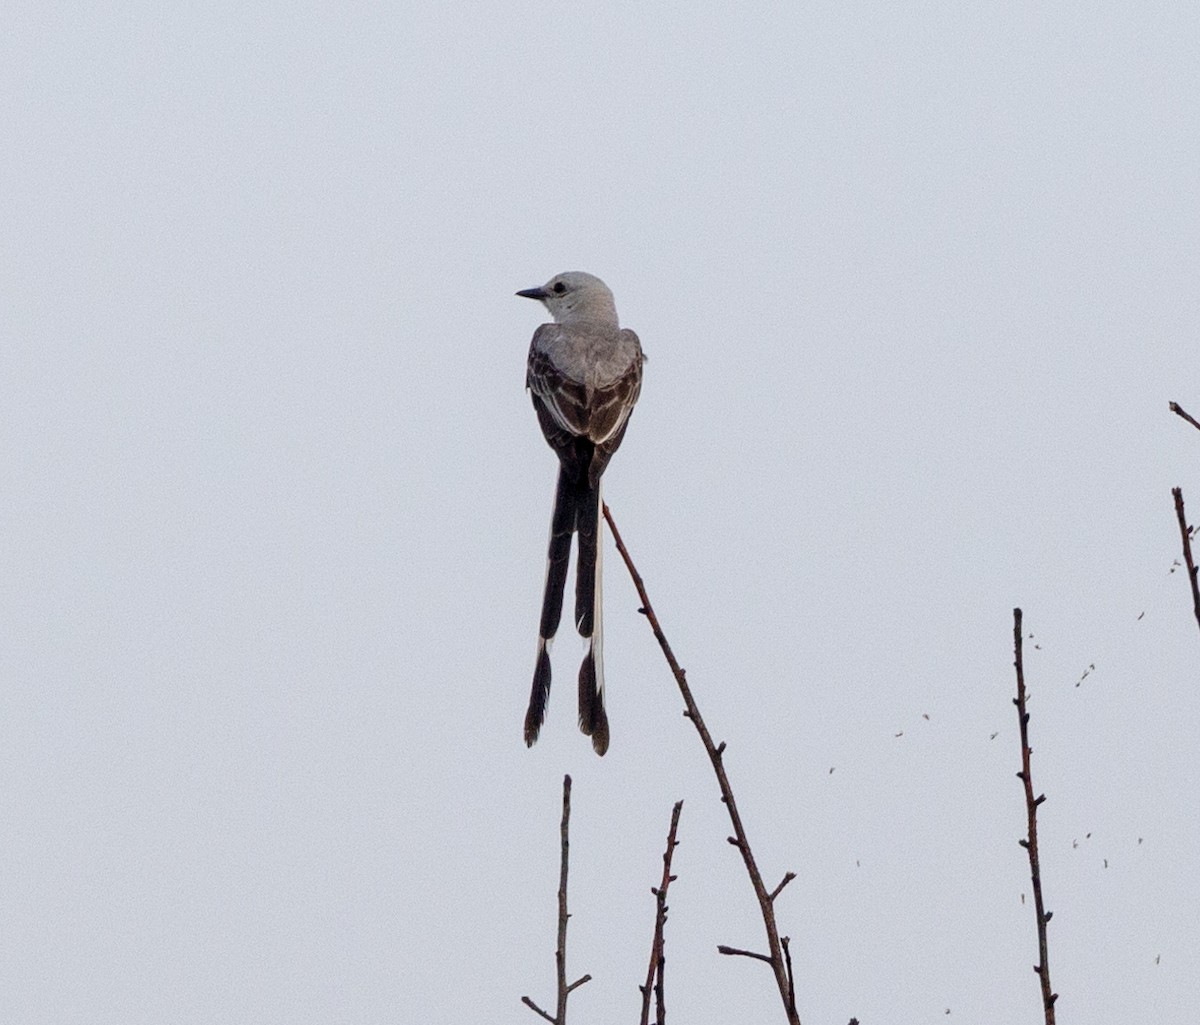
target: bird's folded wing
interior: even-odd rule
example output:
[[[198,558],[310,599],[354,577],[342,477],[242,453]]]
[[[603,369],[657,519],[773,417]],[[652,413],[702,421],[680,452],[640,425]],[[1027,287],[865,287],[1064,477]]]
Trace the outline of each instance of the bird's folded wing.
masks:
[[[597,445],[603,444],[623,427],[640,393],[643,359],[639,341],[633,331],[623,330],[615,337],[604,337],[554,324],[542,325],[535,333],[529,354],[526,385],[543,403],[553,419],[562,429],[574,435],[586,437]]]

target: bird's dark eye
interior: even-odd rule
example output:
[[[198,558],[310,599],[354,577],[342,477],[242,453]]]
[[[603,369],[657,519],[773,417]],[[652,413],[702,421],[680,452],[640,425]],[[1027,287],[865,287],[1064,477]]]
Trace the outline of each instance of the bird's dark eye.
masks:
[[[566,288],[563,282],[556,282],[553,287],[553,291],[558,294],[561,294],[565,292]]]

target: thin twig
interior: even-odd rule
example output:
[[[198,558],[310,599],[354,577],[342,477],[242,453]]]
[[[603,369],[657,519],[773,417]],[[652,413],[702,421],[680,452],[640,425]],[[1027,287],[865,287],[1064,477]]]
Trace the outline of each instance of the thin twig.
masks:
[[[522,996],[521,1000],[525,1005],[529,1007],[552,1025],[556,1025],[555,1018],[543,1010],[533,1001],[527,996]]]
[[[1029,714],[1027,710],[1022,648],[1022,611],[1017,607],[1014,611],[1014,641],[1017,696],[1014,702],[1018,710],[1021,747],[1022,769],[1017,775],[1023,782],[1026,802],[1028,835],[1019,842],[1027,851],[1029,857],[1036,918],[1040,961],[1034,968],[1040,980],[1046,1025],[1055,1025],[1055,1005],[1058,995],[1052,992],[1048,962],[1047,924],[1054,913],[1045,911],[1042,891],[1037,836],[1037,807],[1045,801],[1044,794],[1034,798],[1031,773],[1031,750],[1028,738]]]
[[[790,937],[786,936],[781,937],[781,944],[785,960],[789,987],[789,999],[793,1006],[795,1002],[793,966],[790,951]]]
[[[665,995],[664,972],[664,962],[660,960],[656,976],[654,989],[655,993],[656,1013],[656,1025],[662,1025],[665,1021]]]
[[[756,952],[735,948],[725,945],[719,945],[717,949],[720,954],[731,956],[742,956],[762,961],[771,964],[771,960],[770,956]]]
[[[564,775],[563,787],[562,814],[560,825],[561,857],[560,864],[560,879],[557,897],[558,903],[558,921],[556,955],[557,992],[556,1019],[557,1025],[565,1025],[566,1009],[568,993],[566,975],[566,945],[568,921],[569,916],[567,898],[569,855],[569,830],[571,779],[569,775]]]
[[[1183,551],[1192,592],[1194,613],[1199,625],[1200,623],[1200,586],[1197,579],[1197,567],[1193,556],[1191,544],[1191,531],[1187,523],[1184,508],[1184,502],[1181,488],[1173,488],[1172,492],[1182,541]]]
[[[696,728],[712,764],[735,834],[731,841],[740,851],[762,913],[770,954],[759,956],[771,966],[789,1025],[800,1025],[800,1019],[791,995],[792,989],[782,951],[771,895],[766,888],[746,835],[723,763],[725,744],[715,745],[699,711],[686,680],[686,673],[679,665],[655,614],[642,580],[622,540],[609,508],[604,505],[604,516],[613,534],[613,538],[630,574],[642,604],[641,610],[645,615],[672,671],[684,701],[687,716]]]
[[[655,994],[657,1012],[656,1019],[657,1025],[665,1025],[665,1006],[663,976],[664,956],[664,931],[668,908],[666,902],[669,885],[676,878],[671,873],[671,864],[674,850],[677,845],[676,835],[683,802],[681,799],[674,805],[663,860],[663,872],[660,886],[651,889],[656,899],[656,920],[646,984],[641,989],[643,999],[640,1025],[649,1025],[650,1001],[652,989]]]
[[[556,1012],[553,1016],[541,1008],[527,996],[520,997],[523,1003],[553,1025],[566,1025],[567,998],[572,991],[590,980],[591,975],[585,975],[569,985],[566,980],[566,948],[568,913],[567,896],[569,853],[569,833],[571,778],[565,774],[563,783],[562,816],[560,826],[561,857],[558,895],[558,919],[557,942],[555,958],[556,962],[557,989]]]
[[[797,877],[794,872],[788,871],[781,881],[769,895],[769,899],[773,902],[787,885]]]
[[[1191,424],[1198,429],[1200,429],[1200,423],[1172,400],[1169,404],[1169,409]]]

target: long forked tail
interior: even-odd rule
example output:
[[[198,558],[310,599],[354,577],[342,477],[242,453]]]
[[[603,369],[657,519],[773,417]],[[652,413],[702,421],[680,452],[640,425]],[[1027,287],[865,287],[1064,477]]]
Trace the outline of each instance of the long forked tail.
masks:
[[[569,561],[572,534],[575,530],[579,493],[577,487],[560,468],[557,481],[554,508],[551,522],[536,664],[524,729],[525,743],[531,747],[537,739],[543,722],[551,683],[550,648],[560,622]]]
[[[578,677],[579,724],[582,732],[592,738],[593,747],[598,755],[604,755],[609,745],[609,728],[604,704],[603,633],[601,514],[602,510],[601,487],[598,479],[594,484],[588,484],[579,499],[576,515],[578,546],[576,593],[576,623],[579,632],[588,642]]]

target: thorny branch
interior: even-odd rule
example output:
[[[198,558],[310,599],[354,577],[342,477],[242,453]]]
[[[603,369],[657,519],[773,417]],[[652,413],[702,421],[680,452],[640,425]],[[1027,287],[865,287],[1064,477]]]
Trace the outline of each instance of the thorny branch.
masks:
[[[654,993],[656,1004],[656,1025],[665,1025],[665,1000],[663,974],[665,961],[664,952],[664,931],[668,908],[666,901],[669,885],[676,878],[671,873],[671,864],[674,850],[677,845],[676,835],[683,802],[681,799],[674,805],[663,860],[663,872],[660,886],[651,889],[656,899],[656,919],[649,966],[645,985],[640,987],[643,999],[640,1024],[649,1025],[651,993]]]
[[[1200,587],[1197,580],[1197,568],[1193,555],[1191,544],[1192,529],[1187,524],[1184,508],[1182,489],[1177,487],[1172,490],[1177,518],[1181,535],[1183,550],[1193,599],[1194,615],[1200,625]]]
[[[714,744],[687,683],[686,674],[677,661],[655,614],[642,580],[623,542],[610,510],[605,503],[603,511],[617,547],[626,565],[642,603],[641,611],[646,617],[675,678],[686,707],[685,715],[691,720],[701,739],[714,770],[735,834],[729,841],[741,854],[762,913],[770,955],[756,955],[771,966],[789,1025],[801,1025],[794,999],[794,984],[787,967],[775,917],[772,895],[766,888],[746,835],[723,763],[724,743]]]
[[[591,975],[585,975],[569,985],[566,980],[566,944],[568,918],[567,893],[569,854],[569,833],[571,778],[565,774],[563,784],[563,807],[560,828],[561,856],[558,895],[558,924],[556,953],[557,987],[556,1013],[552,1016],[541,1008],[528,996],[522,996],[521,1001],[552,1025],[566,1025],[566,1013],[568,994],[591,979]]]
[[[1023,782],[1027,811],[1028,835],[1019,842],[1027,851],[1029,857],[1039,945],[1039,962],[1033,969],[1039,975],[1046,1025],[1055,1025],[1055,1005],[1058,995],[1052,992],[1048,962],[1047,924],[1054,913],[1045,911],[1042,892],[1037,834],[1037,807],[1045,801],[1045,794],[1034,797],[1031,773],[1031,750],[1028,738],[1029,713],[1027,709],[1022,650],[1022,612],[1020,608],[1014,608],[1014,641],[1017,694],[1014,703],[1018,710],[1021,748],[1022,768],[1017,775]]]

